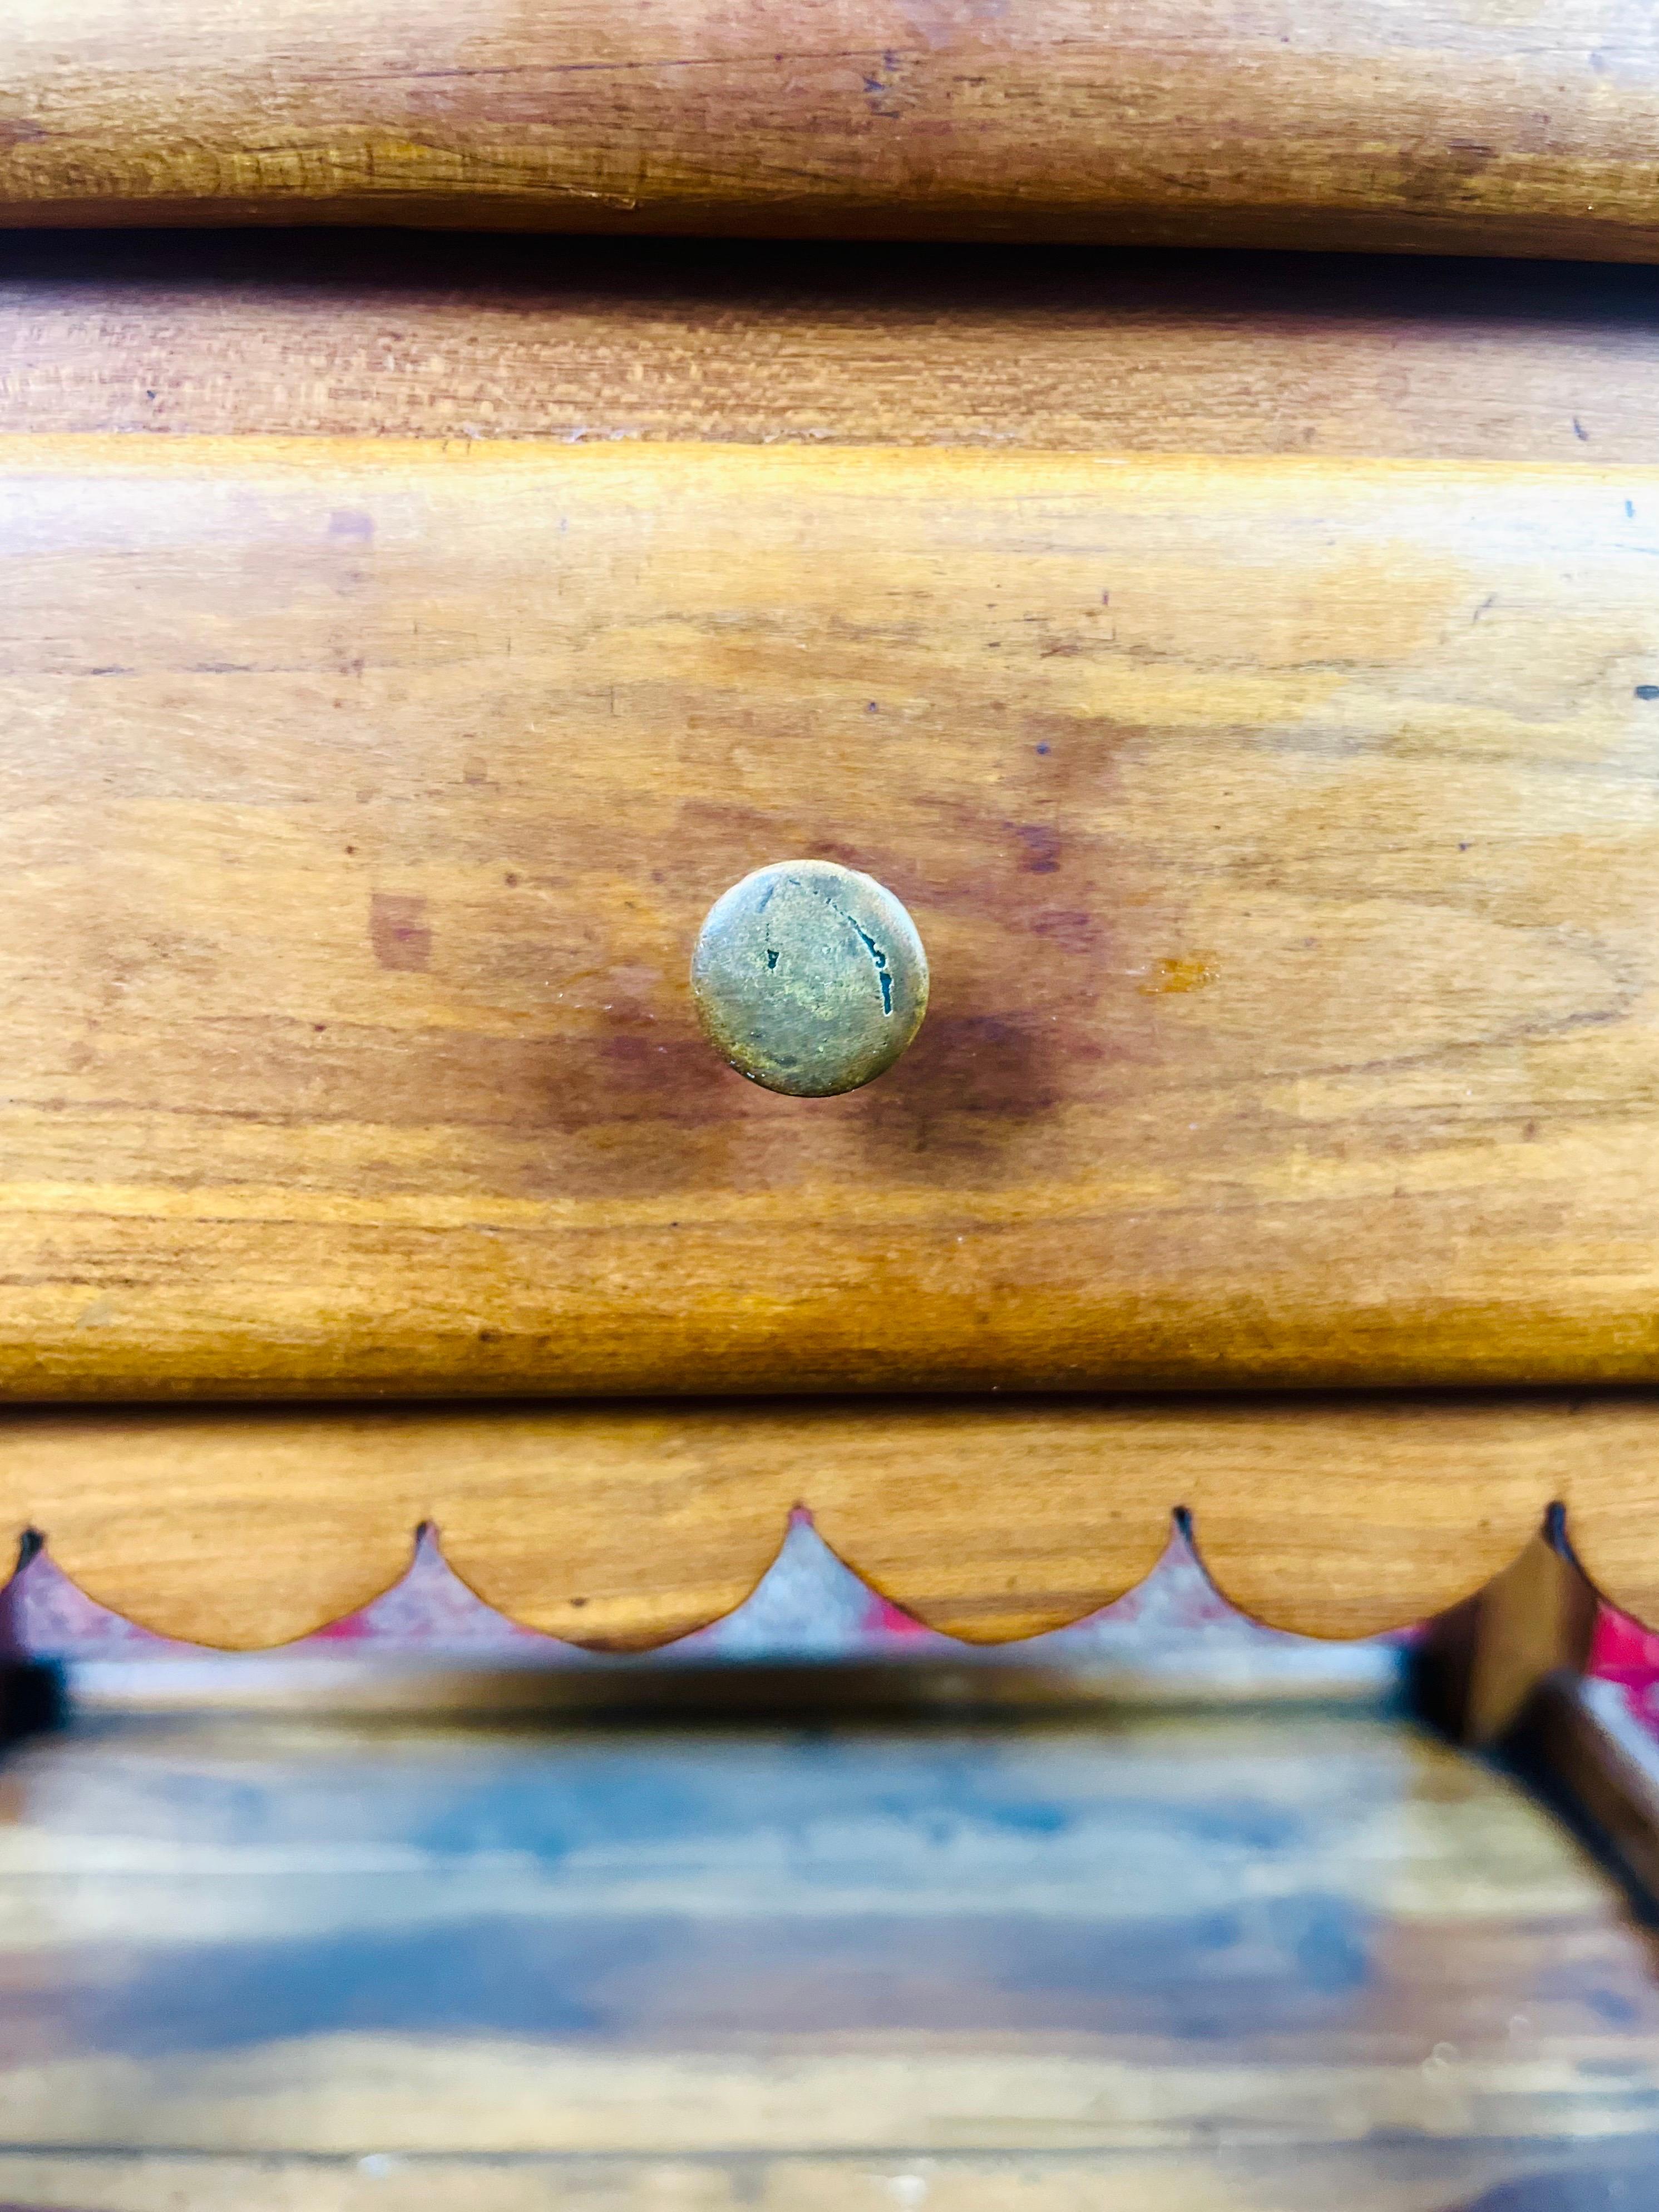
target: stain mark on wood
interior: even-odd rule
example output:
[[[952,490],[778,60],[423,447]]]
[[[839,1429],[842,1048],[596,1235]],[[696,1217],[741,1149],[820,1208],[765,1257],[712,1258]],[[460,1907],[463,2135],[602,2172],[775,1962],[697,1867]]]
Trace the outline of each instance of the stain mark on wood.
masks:
[[[428,919],[428,902],[423,896],[376,893],[370,897],[369,935],[376,959],[381,967],[391,971],[421,972],[429,968],[432,948],[432,933]]]
[[[1177,995],[1201,990],[1212,983],[1219,971],[1216,955],[1203,951],[1189,955],[1162,957],[1156,962],[1151,978],[1140,987],[1145,994],[1152,996]]]

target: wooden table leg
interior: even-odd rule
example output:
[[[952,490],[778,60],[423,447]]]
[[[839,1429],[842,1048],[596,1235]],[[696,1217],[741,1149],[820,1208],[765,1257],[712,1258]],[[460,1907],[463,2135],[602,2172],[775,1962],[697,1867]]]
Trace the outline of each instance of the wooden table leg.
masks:
[[[62,1715],[62,1676],[58,1667],[30,1658],[21,1635],[20,1587],[22,1570],[40,1545],[31,1534],[21,1545],[15,1571],[0,1589],[0,1747],[57,1724]]]
[[[1534,1541],[1480,1592],[1431,1622],[1415,1656],[1415,1684],[1419,1711],[1443,1735],[1470,1747],[1493,1747],[1511,1730],[1540,1685],[1559,1673],[1581,1676],[1589,1656],[1599,1601],[1567,1546],[1559,1510],[1552,1509]]]

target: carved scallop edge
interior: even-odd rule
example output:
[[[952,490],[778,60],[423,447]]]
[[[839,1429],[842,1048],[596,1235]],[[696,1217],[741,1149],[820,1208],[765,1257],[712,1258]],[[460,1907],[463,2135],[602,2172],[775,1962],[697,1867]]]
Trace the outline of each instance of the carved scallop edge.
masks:
[[[354,1613],[402,1578],[419,1523],[434,1521],[453,1571],[505,1616],[587,1650],[654,1649],[726,1616],[751,1594],[773,1564],[795,1504],[811,1509],[823,1539],[872,1590],[928,1627],[971,1644],[1014,1643],[1085,1618],[1134,1589],[1162,1553],[1176,1507],[1190,1511],[1198,1556],[1224,1597],[1272,1628],[1340,1638],[1408,1626],[1474,1593],[1517,1557],[1557,1500],[1585,1571],[1609,1601],[1641,1619],[1659,1620],[1659,1396],[1622,1392],[1601,1396],[1225,1403],[1135,1401],[998,1409],[1024,1422],[1027,1465],[1012,1507],[994,1463],[937,1469],[907,1501],[799,1466],[747,1470],[703,1517],[701,1567],[675,1580],[650,1564],[685,1555],[688,1538],[654,1514],[618,1529],[591,1483],[548,1480],[555,1431],[580,1418],[565,1408],[295,1414],[33,1415],[0,1425],[0,1505],[15,1532],[39,1528],[60,1569],[95,1601],[162,1636],[223,1649],[271,1649]],[[571,1607],[594,1559],[595,1519],[635,1563],[635,1599],[583,1620]],[[682,1413],[660,1408],[602,1417],[653,1429],[652,1449],[623,1457],[636,1468],[660,1454],[655,1487],[672,1499]],[[1042,1498],[1043,1445],[1068,1430],[1072,1471],[1059,1496]],[[496,1460],[502,1418],[517,1424],[518,1474],[503,1483]],[[877,1435],[899,1409],[865,1401],[860,1418]],[[728,1406],[716,1425],[719,1440],[757,1417]],[[978,1407],[930,1409],[935,1423],[988,1417]],[[174,1478],[158,1500],[143,1482],[170,1462]],[[1079,1431],[1098,1480],[1078,1485]],[[817,1413],[842,1435],[848,1408]],[[760,1416],[797,1432],[801,1414]],[[422,1449],[444,1435],[441,1468]]]

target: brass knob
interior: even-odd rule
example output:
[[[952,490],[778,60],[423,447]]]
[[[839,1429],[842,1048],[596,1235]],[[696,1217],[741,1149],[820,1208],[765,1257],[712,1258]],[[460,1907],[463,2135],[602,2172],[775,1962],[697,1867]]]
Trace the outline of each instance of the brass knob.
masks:
[[[700,1018],[708,1039],[741,1074],[768,1089],[793,1097],[830,1097],[864,1085],[891,1066],[912,1041],[926,1012],[929,978],[926,954],[912,920],[897,897],[871,877],[827,861],[805,860],[768,866],[744,878],[717,901],[703,923],[691,963],[691,982]]]

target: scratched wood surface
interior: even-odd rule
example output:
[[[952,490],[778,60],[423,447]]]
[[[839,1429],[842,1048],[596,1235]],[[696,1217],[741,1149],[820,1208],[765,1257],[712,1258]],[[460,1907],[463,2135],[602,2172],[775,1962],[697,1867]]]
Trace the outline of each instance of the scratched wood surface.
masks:
[[[782,2212],[922,2205],[970,2212],[1624,2212],[1646,2202],[1659,2164],[1659,2001],[1651,1945],[1564,1833],[1503,1779],[1371,1711],[1115,1717],[1038,1730],[574,1735],[183,1722],[82,1729],[29,1747],[0,1774],[0,2189],[14,2204],[101,2212],[339,2212],[450,2205],[709,2212],[757,2203]]]
[[[1104,239],[1452,250],[1643,259],[1659,248],[1655,174],[1659,39],[1642,0],[1557,0],[1547,9],[1501,0],[1268,0],[1247,7],[1211,0],[764,0],[737,11],[715,0],[480,0],[461,9],[431,0],[363,0],[346,15],[329,0],[10,0],[0,31],[0,217],[10,223],[380,220],[610,231]]]
[[[1229,1599],[1276,1626],[1348,1637],[1407,1625],[1465,1599],[1518,1558],[1558,1500],[1577,1553],[1603,1593],[1642,1618],[1659,1620],[1659,1400],[1633,1394],[1103,1401],[1064,1399],[552,1406],[15,1411],[0,1422],[0,1528],[43,1533],[58,1565],[98,1601],[152,1628],[192,1642],[247,1647],[293,1639],[366,1603],[404,1573],[420,1522],[436,1522],[449,1565],[486,1600],[517,1620],[572,1641],[611,1649],[658,1644],[706,1624],[746,1598],[781,1544],[790,1509],[805,1504],[829,1544],[885,1595],[933,1626],[969,1639],[998,1642],[1058,1627],[1139,1583],[1163,1553],[1175,1510],[1188,1509],[1203,1564]]]
[[[1546,461],[1589,466],[1650,463],[1659,392],[1659,305],[1644,271],[1620,268],[1285,255],[1100,253],[1021,249],[635,241],[318,232],[11,235],[0,243],[0,433],[118,432],[986,446],[1018,449]]]
[[[5,589],[0,611],[0,981],[9,1060],[0,1121],[0,1387],[16,1396],[1097,1387],[1130,1384],[1647,1381],[1658,1372],[1659,659],[1650,470],[630,446],[19,436],[3,447]],[[917,1044],[880,1084],[839,1101],[788,1102],[746,1086],[702,1042],[688,1000],[689,949],[712,898],[756,864],[799,852],[866,867],[907,901],[930,951],[933,1006]]]

